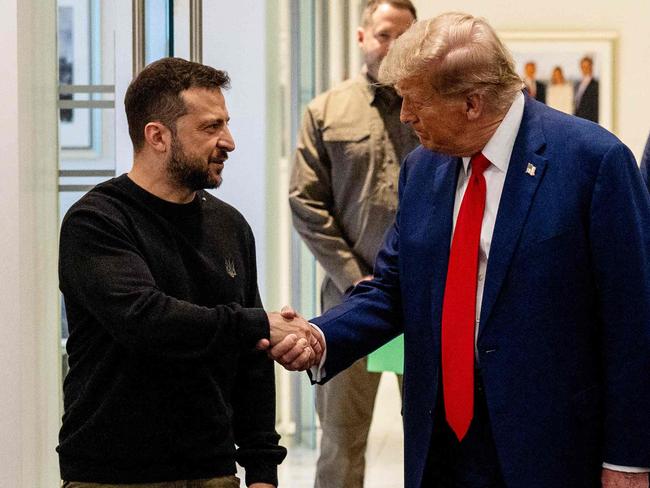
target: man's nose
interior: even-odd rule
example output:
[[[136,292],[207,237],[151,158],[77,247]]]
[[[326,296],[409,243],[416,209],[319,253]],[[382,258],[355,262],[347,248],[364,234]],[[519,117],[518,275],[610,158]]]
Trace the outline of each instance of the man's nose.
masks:
[[[217,144],[219,148],[224,150],[228,152],[231,152],[235,150],[235,145],[234,140],[230,131],[226,126],[223,136],[219,138]]]
[[[407,107],[404,101],[402,101],[400,112],[400,121],[405,124],[413,121],[414,117],[412,113]]]

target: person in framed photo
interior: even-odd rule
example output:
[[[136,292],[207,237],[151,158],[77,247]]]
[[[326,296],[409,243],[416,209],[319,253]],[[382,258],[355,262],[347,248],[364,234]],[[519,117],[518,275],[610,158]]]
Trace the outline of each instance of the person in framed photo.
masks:
[[[588,56],[584,56],[580,61],[580,67],[582,75],[581,81],[576,85],[574,105],[574,114],[579,117],[598,123],[599,121],[599,84],[598,80],[594,78],[594,62],[592,57]]]
[[[559,66],[555,66],[552,72],[547,92],[547,105],[568,114],[573,114],[574,94],[574,89],[572,84],[565,79],[562,68]]]
[[[525,89],[531,97],[543,103],[546,103],[546,84],[540,81],[536,78],[537,68],[535,61],[529,61],[525,63],[524,71],[524,75],[523,79],[525,84]]]

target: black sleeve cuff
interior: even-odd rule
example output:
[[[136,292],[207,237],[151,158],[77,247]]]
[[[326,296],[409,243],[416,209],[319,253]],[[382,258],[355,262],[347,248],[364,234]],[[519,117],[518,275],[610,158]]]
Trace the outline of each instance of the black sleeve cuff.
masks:
[[[242,308],[240,312],[242,316],[240,333],[240,337],[245,348],[253,348],[258,341],[262,339],[269,339],[270,335],[270,328],[266,312],[261,308]]]
[[[258,465],[254,467],[246,467],[245,470],[246,474],[245,478],[246,486],[249,486],[254,483],[267,483],[277,487],[278,486],[277,465]]]

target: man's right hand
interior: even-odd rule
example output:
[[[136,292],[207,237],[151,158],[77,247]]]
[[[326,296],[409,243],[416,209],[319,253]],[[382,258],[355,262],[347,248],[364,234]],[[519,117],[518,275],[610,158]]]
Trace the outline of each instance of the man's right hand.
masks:
[[[287,306],[280,312],[267,313],[270,327],[270,339],[262,339],[257,344],[257,348],[261,350],[267,350],[268,355],[289,370],[305,370],[312,366],[316,360],[320,361],[322,350],[318,341],[314,336],[313,330],[307,321]],[[313,344],[318,351],[314,351],[310,344]]]

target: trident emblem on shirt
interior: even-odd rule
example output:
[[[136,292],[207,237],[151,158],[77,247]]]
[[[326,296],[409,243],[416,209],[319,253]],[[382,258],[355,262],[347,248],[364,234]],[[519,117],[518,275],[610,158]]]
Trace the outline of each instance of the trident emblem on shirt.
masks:
[[[225,259],[225,264],[226,270],[228,274],[231,278],[233,278],[238,275],[237,274],[234,261],[231,259]]]

